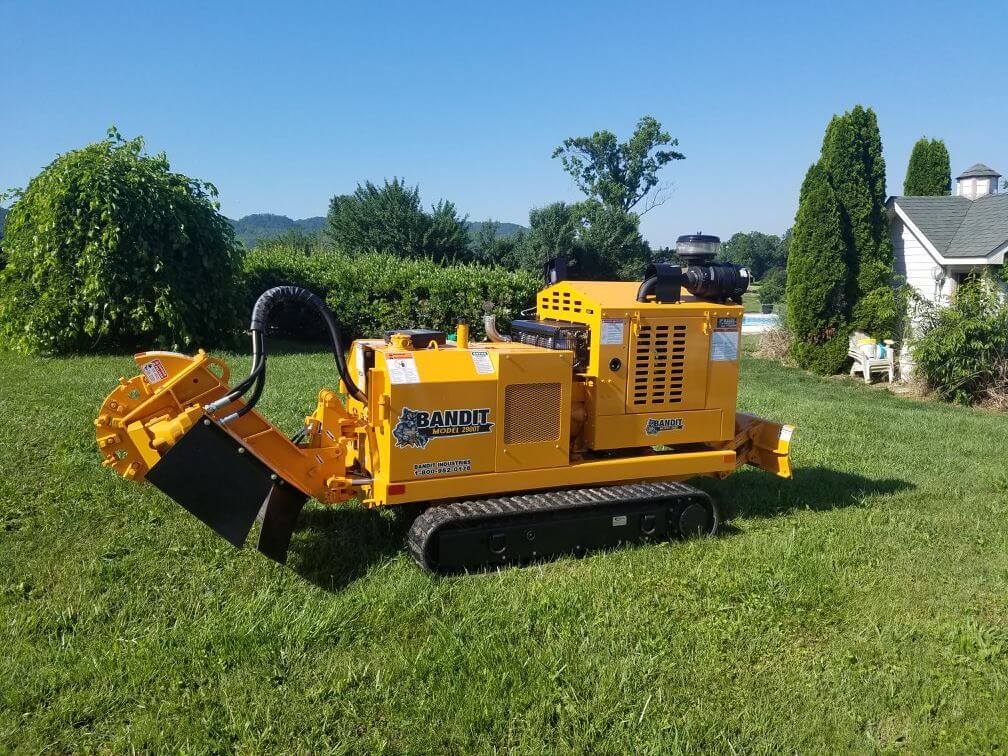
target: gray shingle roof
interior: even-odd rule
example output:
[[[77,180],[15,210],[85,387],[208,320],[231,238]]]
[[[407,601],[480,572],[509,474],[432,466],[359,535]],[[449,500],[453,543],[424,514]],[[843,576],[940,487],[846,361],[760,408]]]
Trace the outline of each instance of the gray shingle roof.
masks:
[[[965,197],[954,196],[934,197],[895,197],[894,200],[943,257],[954,258],[986,257],[1008,242],[1008,193],[982,196],[972,201]]]
[[[1000,177],[1001,174],[981,163],[977,163],[967,169],[956,178],[959,179],[974,177]]]
[[[989,255],[1008,241],[1008,194],[994,194],[979,197],[972,202],[970,209],[951,242],[945,255],[949,257],[980,257]]]

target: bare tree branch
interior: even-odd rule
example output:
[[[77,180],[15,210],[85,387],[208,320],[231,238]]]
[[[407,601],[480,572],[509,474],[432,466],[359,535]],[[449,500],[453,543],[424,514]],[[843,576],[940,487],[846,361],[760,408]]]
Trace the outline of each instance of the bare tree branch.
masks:
[[[638,212],[638,216],[642,216],[653,209],[666,203],[670,198],[674,185],[670,182],[656,185],[650,193],[646,197],[646,201],[644,205],[644,209]]]

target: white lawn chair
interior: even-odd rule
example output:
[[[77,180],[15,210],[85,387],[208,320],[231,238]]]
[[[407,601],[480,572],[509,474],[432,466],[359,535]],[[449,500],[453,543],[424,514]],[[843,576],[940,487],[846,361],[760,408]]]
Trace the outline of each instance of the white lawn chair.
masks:
[[[894,340],[885,340],[881,343],[885,345],[886,357],[869,356],[865,351],[864,346],[871,346],[870,353],[874,355],[875,339],[862,332],[856,331],[850,336],[849,347],[849,356],[854,360],[849,373],[852,377],[860,370],[866,384],[871,383],[871,373],[887,373],[890,384],[894,381],[895,367]]]

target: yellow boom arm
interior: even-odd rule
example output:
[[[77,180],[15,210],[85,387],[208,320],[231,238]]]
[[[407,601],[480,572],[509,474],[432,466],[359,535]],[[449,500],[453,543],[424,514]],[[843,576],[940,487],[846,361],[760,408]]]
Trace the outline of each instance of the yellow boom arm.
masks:
[[[320,390],[315,413],[305,419],[305,439],[296,445],[254,410],[223,425],[203,408],[229,393],[227,365],[201,351],[193,357],[167,352],[144,352],[134,357],[142,373],[130,379],[120,378],[118,387],[105,399],[95,423],[96,439],[104,459],[103,464],[129,480],[152,482],[230,541],[242,543],[265,500],[264,518],[272,505],[300,510],[307,495],[331,504],[352,498],[354,482],[346,473],[347,449],[362,426],[361,419],[348,411],[333,390]],[[240,399],[222,407],[217,415],[226,417],[244,405]]]

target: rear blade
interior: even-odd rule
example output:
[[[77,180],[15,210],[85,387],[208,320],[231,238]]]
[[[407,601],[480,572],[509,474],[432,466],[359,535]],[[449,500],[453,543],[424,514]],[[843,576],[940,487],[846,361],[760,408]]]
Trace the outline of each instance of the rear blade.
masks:
[[[783,478],[791,478],[790,445],[795,428],[791,425],[773,422],[748,413],[736,413],[736,436],[734,444],[738,457],[737,464],[747,463]]]
[[[274,473],[220,426],[210,420],[203,420],[192,427],[174,444],[148,472],[146,479],[236,547],[243,545],[259,511],[274,485]]]
[[[262,520],[258,538],[257,547],[260,552],[281,564],[286,564],[287,554],[296,522],[304,506],[307,497],[293,486],[279,480],[272,488],[262,508]]]

